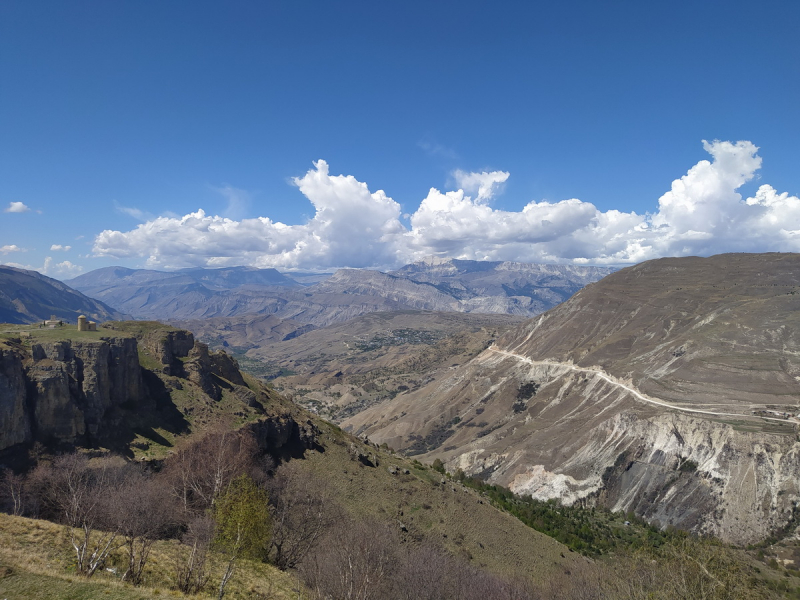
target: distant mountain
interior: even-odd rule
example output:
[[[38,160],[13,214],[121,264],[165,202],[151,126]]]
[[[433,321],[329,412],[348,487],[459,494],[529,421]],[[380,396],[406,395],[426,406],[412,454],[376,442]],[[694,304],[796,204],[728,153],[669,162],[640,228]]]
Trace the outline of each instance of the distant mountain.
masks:
[[[65,322],[76,323],[78,316],[82,314],[95,321],[103,321],[125,319],[126,315],[69,287],[61,282],[32,271],[0,265],[0,322],[17,324],[32,323],[49,319],[54,315]]]
[[[589,282],[595,281],[611,272],[609,268],[564,266],[432,259],[409,265],[391,273],[368,270],[341,269],[331,276],[307,274],[296,275],[300,281],[316,283],[305,286],[273,269],[228,268],[220,269],[193,269],[169,273],[113,267],[90,272],[67,282],[78,289],[138,318],[154,318],[173,321],[219,317],[229,318],[247,314],[274,315],[279,318],[322,327],[374,311],[415,310],[508,314],[532,316],[560,303]]]
[[[512,262],[460,260],[431,257],[424,260],[410,264],[389,274],[433,286],[443,293],[459,300],[465,312],[505,313],[530,316],[543,312],[564,301],[586,285],[602,278],[616,269],[605,267],[539,264]]]
[[[615,510],[631,511],[663,526],[672,525],[746,545],[794,523],[795,506],[800,502],[800,444],[797,433],[800,422],[800,254],[771,253],[659,259],[626,268],[582,289],[567,301],[513,329],[467,363],[347,419],[343,425],[376,441],[423,456],[423,460],[442,459],[451,471],[461,470],[541,499],[558,498],[563,502],[599,503]]]

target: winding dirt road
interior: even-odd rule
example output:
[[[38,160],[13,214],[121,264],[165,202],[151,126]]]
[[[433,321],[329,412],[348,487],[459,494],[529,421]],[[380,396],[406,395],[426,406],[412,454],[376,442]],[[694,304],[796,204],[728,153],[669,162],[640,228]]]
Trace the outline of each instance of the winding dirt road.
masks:
[[[576,372],[580,372],[594,375],[615,386],[623,389],[639,400],[651,404],[678,411],[715,416],[723,416],[753,419],[761,419],[789,423],[800,423],[796,418],[784,419],[760,416],[756,417],[747,414],[710,411],[679,406],[646,396],[634,388],[621,382],[598,368],[578,367],[572,364],[550,361],[536,361],[518,354],[490,346],[488,350],[535,366],[542,365],[568,369]]]

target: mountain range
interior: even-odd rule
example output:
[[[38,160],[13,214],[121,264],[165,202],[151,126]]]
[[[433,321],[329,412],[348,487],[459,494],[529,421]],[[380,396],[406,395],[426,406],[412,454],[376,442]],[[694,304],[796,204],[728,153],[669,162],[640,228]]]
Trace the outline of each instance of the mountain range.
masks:
[[[69,285],[138,319],[180,320],[236,317],[245,314],[271,315],[320,328],[370,312],[412,309],[416,310],[496,313],[531,316],[542,312],[564,300],[588,283],[597,280],[611,272],[611,268],[544,265],[520,263],[427,259],[388,273],[369,270],[342,269],[322,280],[307,286],[308,274],[292,279],[291,273],[282,274],[275,270],[238,267],[215,269],[192,269],[168,273],[150,270],[138,270],[113,267],[96,270],[67,281]]]

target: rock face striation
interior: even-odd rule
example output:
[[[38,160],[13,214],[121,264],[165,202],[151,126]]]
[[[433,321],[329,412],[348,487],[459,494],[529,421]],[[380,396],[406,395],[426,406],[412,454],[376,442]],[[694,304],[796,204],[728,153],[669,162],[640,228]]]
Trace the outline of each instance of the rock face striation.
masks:
[[[566,503],[600,504],[616,510],[632,511],[663,526],[672,525],[742,544],[759,541],[793,523],[800,494],[800,254],[736,254],[704,258],[660,259],[624,269],[588,286],[557,307],[520,325],[465,365],[442,375],[421,389],[400,394],[343,422],[345,427],[430,460],[441,458],[447,465],[541,499],[559,498]]]
[[[101,427],[108,426],[114,419],[114,409],[126,403],[140,403],[147,399],[139,363],[136,338],[127,337],[109,337],[96,340],[66,340],[36,342],[24,346],[18,339],[0,343],[0,409],[2,416],[0,431],[0,450],[35,441],[46,443],[70,443],[83,438],[90,439],[97,436]]]

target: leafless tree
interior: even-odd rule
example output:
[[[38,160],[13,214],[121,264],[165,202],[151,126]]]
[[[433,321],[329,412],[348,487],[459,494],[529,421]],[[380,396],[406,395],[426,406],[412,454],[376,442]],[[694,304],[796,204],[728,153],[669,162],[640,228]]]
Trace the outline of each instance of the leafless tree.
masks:
[[[290,462],[279,467],[269,486],[273,529],[270,552],[270,560],[280,569],[287,569],[296,567],[331,526],[339,513],[338,507],[332,502],[329,494],[323,483],[295,462]]]
[[[96,465],[90,466],[87,457],[76,453],[57,457],[50,466],[40,467],[37,476],[41,483],[45,502],[67,528],[71,544],[75,552],[77,572],[89,577],[102,567],[109,554],[119,546],[118,541],[119,530],[112,518],[110,492],[120,484],[121,470],[106,459],[98,461]]]
[[[130,465],[125,471],[119,486],[111,492],[112,520],[123,538],[128,560],[127,568],[123,575],[122,579],[137,585],[141,583],[145,566],[149,557],[153,543],[166,533],[168,527],[176,521],[176,512],[173,498],[159,481],[135,465]]]
[[[14,473],[11,469],[4,468],[0,477],[0,481],[2,481],[2,495],[3,499],[7,504],[9,512],[16,516],[21,516],[24,512],[25,506],[25,478],[23,475]]]
[[[212,507],[217,497],[222,494],[233,479],[253,469],[259,449],[251,433],[244,431],[231,431],[220,428],[209,433],[199,440],[187,444],[180,448],[165,463],[165,477],[171,490],[181,503],[185,512],[196,512],[206,510]]]
[[[196,594],[202,591],[208,583],[210,576],[208,569],[208,552],[214,536],[214,524],[213,519],[206,515],[200,515],[188,524],[187,533],[183,536],[176,559],[176,586],[182,592],[188,594]]]
[[[365,520],[357,523],[341,521],[301,564],[301,572],[314,598],[321,600],[329,598],[344,600],[367,600],[391,597],[389,575],[393,552],[397,540],[384,525]]]

